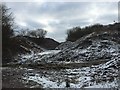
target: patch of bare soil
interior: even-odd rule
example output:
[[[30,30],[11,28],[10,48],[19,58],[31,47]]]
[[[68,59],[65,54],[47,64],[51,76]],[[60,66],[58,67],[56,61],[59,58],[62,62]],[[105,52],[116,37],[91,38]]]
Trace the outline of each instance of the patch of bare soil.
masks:
[[[37,88],[41,88],[41,85],[40,85],[36,83],[31,81],[32,82],[24,83],[25,82],[22,78],[22,77],[25,72],[27,72],[26,69],[20,68],[13,68],[9,67],[5,67],[3,68],[2,69],[2,88],[29,88],[35,85],[37,85]]]

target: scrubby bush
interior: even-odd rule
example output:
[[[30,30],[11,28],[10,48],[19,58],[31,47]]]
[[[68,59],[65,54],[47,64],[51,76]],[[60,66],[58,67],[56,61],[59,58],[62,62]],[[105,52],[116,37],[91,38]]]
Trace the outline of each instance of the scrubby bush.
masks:
[[[105,27],[103,25],[99,24],[94,24],[96,25],[87,26],[83,28],[77,27],[71,28],[73,29],[68,29],[67,32],[67,36],[66,40],[69,41],[75,41],[80,38],[93,32],[98,32],[105,29]]]

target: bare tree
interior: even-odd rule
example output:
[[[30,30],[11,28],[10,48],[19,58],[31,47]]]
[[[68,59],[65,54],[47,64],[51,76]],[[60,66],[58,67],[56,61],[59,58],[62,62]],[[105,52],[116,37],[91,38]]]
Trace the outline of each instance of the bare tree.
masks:
[[[2,36],[3,39],[8,39],[12,36],[13,36],[14,22],[14,20],[12,12],[9,12],[10,8],[7,8],[6,5],[2,4],[2,34],[3,38]]]
[[[4,4],[2,4],[2,9],[1,7],[2,11],[2,47],[3,45],[2,50],[2,57],[3,63],[6,62],[10,61],[12,56],[11,47],[12,45],[11,38],[14,34],[13,29],[14,31],[14,20],[12,12],[10,12],[10,8],[6,8],[8,7]]]
[[[46,31],[42,29],[37,29],[36,33],[38,38],[44,38],[47,32],[48,31]]]
[[[23,36],[27,36],[28,31],[29,31],[28,27],[27,29],[21,29],[18,33],[18,35]]]
[[[38,38],[44,38],[47,33],[48,32],[42,29],[38,29],[36,30],[30,30],[27,32],[27,36]]]

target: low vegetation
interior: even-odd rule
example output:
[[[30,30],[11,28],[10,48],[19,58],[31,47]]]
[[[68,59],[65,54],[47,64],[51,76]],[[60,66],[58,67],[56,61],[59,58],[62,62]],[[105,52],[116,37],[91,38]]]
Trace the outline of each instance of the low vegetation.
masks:
[[[72,41],[73,42],[84,36],[85,36],[93,32],[106,32],[104,31],[114,32],[115,30],[119,31],[120,29],[120,23],[116,23],[112,25],[111,24],[107,25],[98,24],[87,26],[83,28],[78,27],[74,27],[70,29],[69,28],[67,32],[67,36],[66,40],[68,41]]]

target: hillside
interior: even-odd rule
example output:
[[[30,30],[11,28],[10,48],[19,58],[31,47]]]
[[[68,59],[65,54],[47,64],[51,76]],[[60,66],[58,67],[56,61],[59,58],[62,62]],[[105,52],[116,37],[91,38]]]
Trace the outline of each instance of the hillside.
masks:
[[[83,37],[72,43],[73,42],[67,42],[63,43],[57,47],[55,48],[58,49],[62,49],[59,52],[54,55],[49,55],[49,58],[47,54],[46,58],[45,56],[40,58],[39,56],[38,60],[36,58],[36,63],[37,65],[37,61],[39,61],[39,63],[45,61],[43,62],[49,63],[47,62],[58,63],[73,63],[90,62],[88,61],[92,62],[96,62],[96,61],[98,62],[94,64],[99,64],[101,62],[106,62],[111,60],[114,59],[114,58],[119,56],[120,50],[120,45],[118,41],[116,40],[120,40],[120,36],[117,30],[112,31],[114,32],[102,32],[98,33],[94,32],[88,35]]]
[[[118,17],[120,13],[118,11],[119,7],[118,2],[89,2],[85,3],[81,2],[49,2],[48,0],[44,2],[38,2],[38,0],[34,0],[36,1],[34,3],[30,2],[22,3],[13,3],[7,2],[1,3],[1,26],[2,36],[1,34],[2,39],[1,48],[2,52],[0,55],[2,55],[2,60],[0,70],[2,82],[1,86],[2,90],[11,89],[15,90],[20,89],[28,89],[35,88],[39,90],[85,90],[90,90],[88,89],[95,90],[120,90],[120,22],[117,17]]]
[[[95,31],[82,37],[77,40],[73,42],[67,41],[62,43],[57,47],[53,50],[38,51],[33,53],[26,54],[22,54],[17,57],[13,58],[16,60],[13,62],[6,65],[8,66],[15,65],[16,67],[12,72],[16,72],[17,69],[17,73],[22,72],[22,75],[20,75],[18,81],[22,80],[24,80],[20,82],[23,84],[24,83],[25,87],[37,88],[41,87],[46,88],[66,88],[68,83],[70,86],[68,87],[73,88],[118,88],[120,80],[119,76],[120,60],[120,32],[118,29],[114,29],[116,28],[116,24],[115,24],[111,26],[115,27],[114,28],[110,30],[104,30],[95,32]],[[5,69],[3,70],[5,73],[3,80],[5,84],[5,80],[6,71],[4,70],[7,70],[7,72],[11,73],[11,69]],[[16,73],[15,75],[17,77],[18,77]],[[18,69],[17,67],[18,65],[19,67]],[[107,27],[110,25],[106,26]]]
[[[55,49],[59,44],[58,42],[50,38],[35,38],[20,36],[16,36],[11,38],[11,42],[9,46],[9,48],[4,48],[6,49],[2,51],[4,51],[3,54],[4,52],[3,59],[3,64],[7,63],[7,62],[12,60],[13,61],[14,61],[14,57],[15,57],[21,54],[27,54],[41,52],[47,50]]]
[[[26,37],[27,39],[35,43],[45,49],[50,50],[55,49],[60,43],[54,40],[55,39],[47,38],[36,38],[30,37]]]
[[[97,33],[102,32],[106,32],[104,31],[110,32],[115,30],[119,31],[120,27],[120,23],[115,23],[113,24],[106,25],[98,24],[97,24],[86,26],[82,28],[78,27],[74,27],[70,29],[69,28],[67,32],[67,36],[66,40],[68,41],[72,41],[73,42],[84,36],[85,36],[93,32],[99,32]]]
[[[98,34],[96,33],[95,32],[81,38],[75,42],[71,44],[71,43],[66,46],[66,44],[63,46],[62,45],[62,49],[63,47],[66,49],[61,50],[61,52],[60,52],[56,55],[51,58],[52,59],[54,59],[50,61],[52,61],[55,60],[60,62],[65,61],[69,62],[70,60],[70,62],[83,61],[104,60],[109,60],[113,58],[111,57],[116,57],[118,55],[120,48],[120,44],[115,40],[119,40],[120,38],[119,33],[118,35],[117,31],[113,31],[115,32],[104,32],[104,33],[102,32]],[[59,48],[61,47],[59,46],[58,46]],[[66,48],[67,46],[69,48]],[[68,46],[69,45],[71,46]]]

